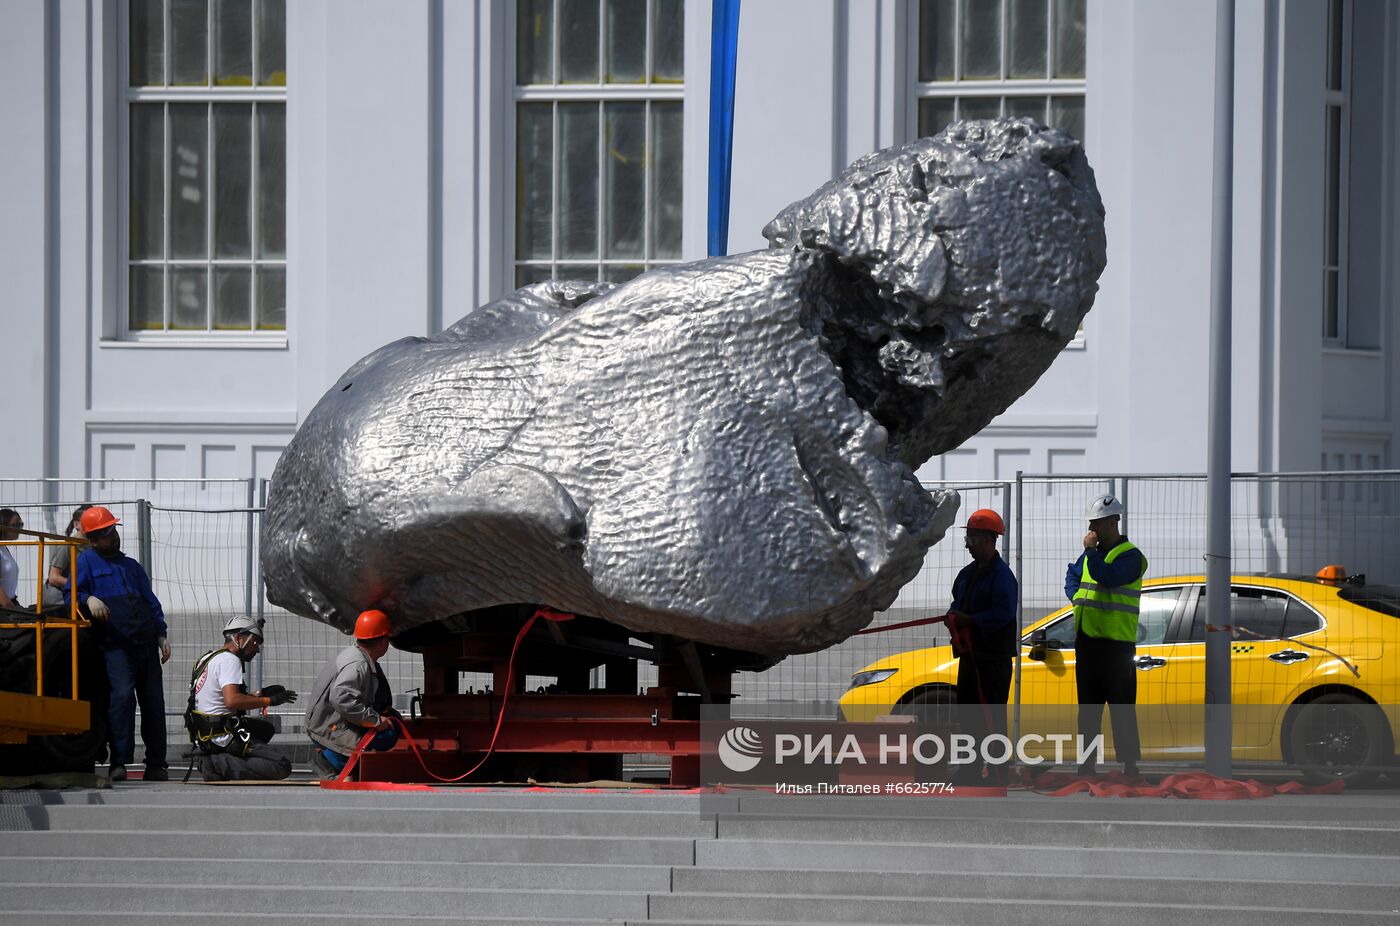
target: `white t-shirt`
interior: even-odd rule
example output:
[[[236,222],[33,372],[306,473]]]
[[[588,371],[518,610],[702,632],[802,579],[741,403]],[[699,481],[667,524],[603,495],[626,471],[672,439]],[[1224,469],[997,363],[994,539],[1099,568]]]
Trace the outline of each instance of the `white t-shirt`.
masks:
[[[195,692],[195,710],[206,715],[225,715],[234,713],[225,706],[222,692],[223,686],[244,684],[243,664],[235,654],[225,650],[210,658],[194,684]],[[232,737],[225,735],[213,739],[220,746],[226,745]]]
[[[17,562],[7,547],[0,547],[0,586],[12,601],[16,599],[19,568]]]

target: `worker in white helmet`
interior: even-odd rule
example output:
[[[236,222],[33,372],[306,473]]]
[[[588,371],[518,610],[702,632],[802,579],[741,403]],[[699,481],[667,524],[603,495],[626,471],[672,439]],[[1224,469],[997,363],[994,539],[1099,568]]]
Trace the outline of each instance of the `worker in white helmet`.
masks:
[[[1125,775],[1136,777],[1140,750],[1135,704],[1137,684],[1135,660],[1140,598],[1148,560],[1120,530],[1125,507],[1115,496],[1106,493],[1091,501],[1085,514],[1090,526],[1082,541],[1083,553],[1066,571],[1065,594],[1074,605],[1076,677],[1078,701],[1078,733],[1086,744],[1101,734],[1103,706],[1108,705],[1117,759],[1123,763]],[[1078,770],[1082,776],[1097,772],[1092,758],[1084,759]]]
[[[272,684],[250,694],[245,685],[246,664],[259,653],[264,641],[263,622],[248,616],[233,616],[223,628],[224,646],[204,654],[196,661],[191,676],[189,700],[185,720],[204,780],[281,780],[290,776],[291,760],[268,745],[275,729],[268,720],[246,716],[248,712],[297,701],[297,692]]]

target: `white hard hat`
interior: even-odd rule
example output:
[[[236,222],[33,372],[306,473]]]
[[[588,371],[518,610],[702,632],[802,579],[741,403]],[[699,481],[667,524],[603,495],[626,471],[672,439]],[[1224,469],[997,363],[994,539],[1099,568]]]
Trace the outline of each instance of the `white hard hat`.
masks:
[[[237,615],[230,618],[223,629],[223,633],[227,637],[241,633],[249,633],[255,636],[260,640],[264,638],[262,622],[252,617],[243,615]]]
[[[1113,516],[1120,516],[1124,514],[1125,509],[1121,501],[1115,496],[1111,494],[1104,494],[1092,500],[1086,510],[1086,518],[1090,521]]]

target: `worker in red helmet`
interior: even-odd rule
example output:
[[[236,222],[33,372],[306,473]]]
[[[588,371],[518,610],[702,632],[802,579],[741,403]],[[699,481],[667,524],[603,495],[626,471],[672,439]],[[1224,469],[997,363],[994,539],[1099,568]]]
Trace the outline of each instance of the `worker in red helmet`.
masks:
[[[398,714],[392,707],[392,693],[380,661],[389,649],[392,627],[388,617],[382,610],[372,609],[359,613],[353,630],[354,642],[329,661],[315,681],[305,719],[305,727],[312,742],[312,765],[321,778],[334,778],[342,771],[363,735],[370,730],[378,731],[366,748],[373,751],[389,750],[398,741],[398,731],[390,719]]]
[[[122,552],[118,518],[105,506],[95,505],[80,513],[79,526],[91,546],[78,554],[72,576],[64,590],[64,605],[75,595],[80,611],[93,622],[93,636],[103,650],[109,685],[108,717],[110,749],[109,779],[123,781],[134,756],[136,707],[140,705],[146,781],[168,781],[165,707],[161,667],[172,655],[162,605],[154,594],[148,574],[139,562]]]
[[[970,785],[1005,785],[1006,763],[982,763],[983,745],[997,759],[1006,750],[986,742],[989,735],[1007,735],[1006,707],[1010,686],[1017,628],[1018,582],[997,549],[997,539],[1006,532],[1002,517],[990,508],[974,511],[966,523],[965,546],[973,560],[955,578],[948,618],[953,630],[954,653],[959,659],[957,690],[959,732],[972,735],[978,747],[976,760],[953,767],[953,784]]]

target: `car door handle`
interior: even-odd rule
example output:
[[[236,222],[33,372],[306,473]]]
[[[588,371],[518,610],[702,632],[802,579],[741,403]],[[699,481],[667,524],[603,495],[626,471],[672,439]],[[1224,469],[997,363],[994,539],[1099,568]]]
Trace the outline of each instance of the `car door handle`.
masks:
[[[1165,658],[1146,656],[1139,656],[1135,661],[1136,667],[1140,670],[1149,670],[1166,665],[1167,661]]]
[[[1310,657],[1307,653],[1290,649],[1281,651],[1271,654],[1267,657],[1271,660],[1286,665],[1305,660]]]

